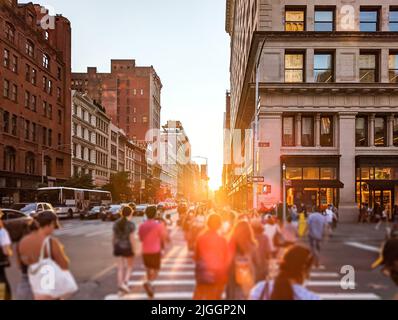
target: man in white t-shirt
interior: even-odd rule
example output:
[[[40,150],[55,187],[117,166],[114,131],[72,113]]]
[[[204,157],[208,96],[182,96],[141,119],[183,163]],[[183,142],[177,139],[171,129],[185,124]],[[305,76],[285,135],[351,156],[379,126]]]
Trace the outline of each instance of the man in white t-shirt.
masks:
[[[333,232],[333,222],[335,214],[334,214],[333,210],[333,206],[331,205],[329,205],[325,211],[326,217],[327,226],[326,227],[326,235],[329,237],[331,237]]]
[[[6,230],[2,221],[3,213],[0,209],[0,300],[11,300],[11,291],[9,283],[6,276],[5,269],[10,266],[9,258],[12,254],[11,244],[12,244],[8,231]]]

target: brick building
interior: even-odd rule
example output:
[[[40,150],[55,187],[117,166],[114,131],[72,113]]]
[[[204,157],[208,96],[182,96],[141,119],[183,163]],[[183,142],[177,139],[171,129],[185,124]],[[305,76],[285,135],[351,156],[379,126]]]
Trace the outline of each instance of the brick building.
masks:
[[[14,0],[0,2],[0,127],[0,204],[6,205],[13,202],[29,201],[38,185],[42,183],[52,185],[69,178],[71,171],[71,93],[70,89],[71,53],[71,29],[70,22],[62,16],[48,17],[45,9],[39,5],[21,4]],[[51,28],[45,28],[43,16]]]
[[[111,118],[113,124],[124,130],[129,139],[137,141],[144,141],[148,130],[153,129],[160,129],[161,95],[162,84],[153,66],[147,67],[136,66],[135,60],[111,60],[111,73],[98,73],[97,68],[89,67],[86,73],[72,73],[72,88],[81,92],[86,93],[96,101],[101,104],[106,108],[108,114]]]

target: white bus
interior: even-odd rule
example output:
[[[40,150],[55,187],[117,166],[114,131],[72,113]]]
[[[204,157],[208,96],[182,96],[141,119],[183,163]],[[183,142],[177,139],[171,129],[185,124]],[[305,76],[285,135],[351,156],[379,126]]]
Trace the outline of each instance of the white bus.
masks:
[[[79,214],[84,212],[94,206],[107,206],[113,203],[111,193],[107,191],[93,190],[59,187],[51,187],[49,188],[42,188],[38,190],[37,201],[49,203],[54,207],[55,211],[59,217],[66,217],[73,218],[75,214]]]

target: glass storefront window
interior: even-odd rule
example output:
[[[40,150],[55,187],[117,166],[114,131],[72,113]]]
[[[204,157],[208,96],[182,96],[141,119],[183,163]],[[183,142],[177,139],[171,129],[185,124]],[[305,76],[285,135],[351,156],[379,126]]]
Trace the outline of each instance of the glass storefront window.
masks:
[[[307,168],[303,168],[303,179],[306,180],[319,180],[320,178],[320,169],[317,167],[311,167]]]
[[[375,168],[375,180],[391,180],[392,178],[392,168]]]
[[[286,179],[291,180],[302,180],[303,175],[302,174],[302,168],[295,168],[291,167],[293,168],[287,168],[286,171]]]
[[[379,147],[383,147],[386,146],[386,132],[387,134],[386,126],[386,122],[384,117],[376,117],[375,120],[375,129],[374,136],[375,146]]]
[[[370,180],[370,168],[363,168],[359,169],[361,170],[361,179],[364,180]]]
[[[331,117],[321,117],[321,125],[320,142],[322,147],[332,147],[333,145],[333,118]]]
[[[337,179],[336,168],[321,168],[320,171],[321,171],[321,175],[320,179],[323,180],[335,180]]]

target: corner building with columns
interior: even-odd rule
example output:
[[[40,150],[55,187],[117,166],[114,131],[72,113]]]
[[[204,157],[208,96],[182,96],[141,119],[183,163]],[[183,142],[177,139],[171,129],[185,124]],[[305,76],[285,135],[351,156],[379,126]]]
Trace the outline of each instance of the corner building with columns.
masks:
[[[246,164],[244,175],[264,177],[264,183],[247,187],[247,179],[231,174],[233,178],[227,189],[232,202],[246,197],[249,206],[259,207],[263,203],[268,206],[283,200],[283,178],[287,180],[286,195],[287,203],[307,206],[335,204],[344,220],[356,219],[360,204],[365,203],[372,207],[377,203],[383,204],[389,215],[398,203],[398,0],[330,0],[326,1],[256,0],[227,0],[226,29],[231,38],[231,95],[230,128],[241,129],[255,128],[255,116],[258,121],[258,138],[254,148],[254,163]]]

